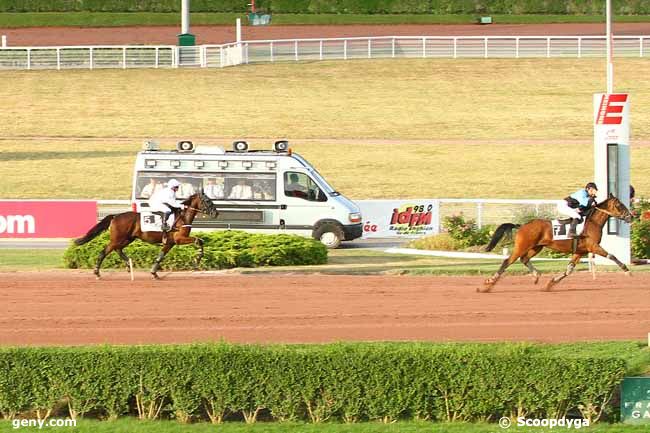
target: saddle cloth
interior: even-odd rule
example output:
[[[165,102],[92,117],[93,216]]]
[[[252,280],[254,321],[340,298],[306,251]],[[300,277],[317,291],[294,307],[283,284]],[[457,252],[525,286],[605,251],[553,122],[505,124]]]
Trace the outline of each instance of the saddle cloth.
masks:
[[[140,213],[140,224],[142,232],[152,232],[150,231],[158,232],[162,232],[162,219],[160,215],[145,211]],[[172,213],[168,219],[168,225],[173,225],[174,220],[174,216]]]
[[[553,233],[553,240],[567,240],[572,238],[567,237],[568,230],[569,232],[570,223],[563,223],[567,220],[559,220],[555,219],[551,221]],[[577,235],[581,233],[584,227],[584,221],[577,225],[576,231]]]

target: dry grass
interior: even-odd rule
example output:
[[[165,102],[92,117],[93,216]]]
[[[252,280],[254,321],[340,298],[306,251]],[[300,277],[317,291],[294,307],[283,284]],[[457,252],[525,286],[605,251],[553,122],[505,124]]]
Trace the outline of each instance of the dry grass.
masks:
[[[574,59],[494,60],[410,60],[349,61],[253,65],[227,69],[189,70],[20,71],[0,72],[0,118],[8,120],[2,123],[2,136],[59,136],[90,137],[157,136],[262,137],[420,139],[555,139],[588,138],[592,133],[592,94],[604,88],[603,60]],[[616,88],[633,93],[634,134],[636,138],[650,138],[650,107],[650,60],[629,59],[616,62]]]
[[[434,197],[556,198],[579,186],[592,176],[592,94],[604,88],[603,60],[576,59],[492,60],[431,60],[414,59],[253,65],[219,70],[0,71],[0,170],[4,179],[0,186],[0,197],[55,197],[128,198],[134,157],[143,137],[167,137],[166,145],[173,144],[171,137],[200,138],[206,143],[242,137],[267,144],[271,141],[254,137],[292,137],[294,149],[314,163],[336,188],[354,198]],[[650,62],[646,59],[616,59],[616,89],[632,93],[633,144],[650,137]],[[645,143],[632,146],[632,180],[641,196],[650,189],[650,150]]]

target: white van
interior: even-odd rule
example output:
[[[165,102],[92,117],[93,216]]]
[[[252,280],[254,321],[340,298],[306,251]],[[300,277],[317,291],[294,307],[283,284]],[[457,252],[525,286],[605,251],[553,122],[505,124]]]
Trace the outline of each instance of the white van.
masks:
[[[226,151],[220,147],[195,146],[189,141],[178,142],[176,150],[162,152],[156,142],[147,141],[144,150],[138,153],[134,170],[132,200],[136,211],[146,213],[148,208],[148,199],[155,190],[162,187],[171,177],[176,179],[182,184],[176,196],[180,199],[185,198],[202,188],[218,207],[219,214],[216,220],[201,214],[195,219],[193,227],[199,230],[214,230],[229,229],[263,233],[288,233],[310,236],[320,240],[329,248],[336,248],[343,242],[362,237],[362,218],[359,207],[353,202],[334,190],[310,163],[289,149],[287,141],[276,141],[273,150],[249,150],[246,141],[234,141],[232,151]]]

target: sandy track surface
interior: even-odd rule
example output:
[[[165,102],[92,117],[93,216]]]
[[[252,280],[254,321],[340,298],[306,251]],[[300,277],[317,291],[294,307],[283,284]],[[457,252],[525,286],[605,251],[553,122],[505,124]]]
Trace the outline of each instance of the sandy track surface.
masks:
[[[96,281],[88,271],[0,273],[0,344],[20,345],[122,343],[180,343],[223,340],[234,342],[308,342],[400,340],[444,341],[453,340],[491,341],[506,340],[553,341],[645,339],[650,331],[650,274],[637,274],[631,278],[615,273],[600,273],[595,283],[586,272],[571,276],[550,293],[541,292],[529,277],[507,277],[489,294],[475,293],[482,281],[481,277],[246,275],[215,273],[168,273],[161,282],[150,281],[145,273],[137,274],[135,282],[131,282],[126,272],[107,273],[102,281]]]
[[[250,40],[296,38],[317,38],[379,36],[495,36],[515,35],[528,36],[604,35],[604,24],[599,23],[587,24],[496,24],[484,26],[478,25],[325,25],[243,26],[242,39]],[[2,34],[7,35],[9,46],[34,46],[150,44],[176,44],[180,26],[156,26],[140,27],[123,27],[82,28],[74,27],[44,27],[9,29],[2,30]],[[236,41],[234,22],[232,26],[192,26],[190,31],[196,35],[198,44],[219,44]],[[614,35],[650,35],[650,23],[614,23],[613,28]]]

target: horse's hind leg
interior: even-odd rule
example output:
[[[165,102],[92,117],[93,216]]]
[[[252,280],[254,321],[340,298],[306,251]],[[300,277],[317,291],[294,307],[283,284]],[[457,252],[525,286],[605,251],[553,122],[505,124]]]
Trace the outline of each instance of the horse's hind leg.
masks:
[[[515,247],[511,255],[502,262],[501,266],[497,272],[493,276],[489,278],[484,282],[485,290],[481,291],[478,288],[477,291],[484,292],[489,292],[499,279],[508,267],[521,257],[525,255],[521,248]]]
[[[94,271],[94,275],[95,274],[97,279],[101,279],[100,271],[101,265],[106,256],[112,251],[113,251],[113,247],[112,243],[109,243],[102,251],[99,255],[96,264]]]
[[[581,254],[574,254],[571,259],[567,266],[566,271],[562,274],[551,279],[547,284],[543,290],[546,291],[550,291],[552,287],[558,283],[572,273],[575,267],[582,256]]]
[[[128,256],[123,252],[122,248],[118,248],[120,249],[116,249],[117,252],[122,259],[125,263],[127,268],[127,271],[130,272],[131,270],[130,260]]]
[[[534,279],[534,284],[538,283],[541,274],[529,261],[542,250],[544,246],[539,246],[533,248],[528,251],[526,255],[520,258],[521,263],[527,267],[531,273]]]

